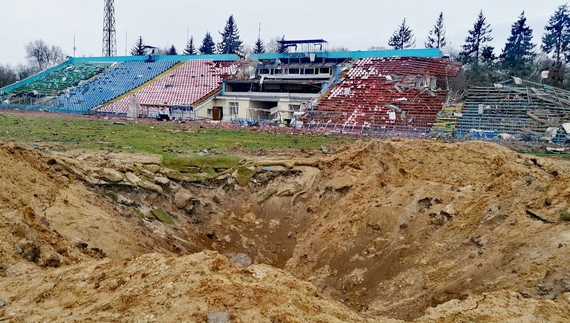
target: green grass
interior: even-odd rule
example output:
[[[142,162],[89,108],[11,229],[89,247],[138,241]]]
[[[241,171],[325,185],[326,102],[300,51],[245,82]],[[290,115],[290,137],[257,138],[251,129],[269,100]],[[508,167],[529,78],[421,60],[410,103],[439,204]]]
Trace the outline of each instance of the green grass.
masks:
[[[111,120],[75,118],[67,118],[63,116],[39,116],[5,113],[5,118],[0,118],[0,140],[28,144],[40,142],[93,150],[98,150],[153,153],[162,155],[166,160],[183,156],[187,157],[191,154],[205,149],[219,151],[228,149],[239,143],[244,150],[270,150],[277,149],[282,150],[303,148],[308,149],[318,149],[320,145],[338,142],[336,138],[282,134],[272,134],[253,131],[247,128],[242,130],[202,129],[190,124],[156,123],[151,124],[147,123],[128,122],[124,125],[115,123]],[[222,168],[226,162],[222,159],[214,168]],[[200,159],[193,163],[200,164]],[[351,139],[341,139],[346,142]]]
[[[565,212],[561,214],[560,217],[562,221],[570,221],[570,212]]]
[[[161,209],[154,209],[151,211],[151,215],[163,222],[169,224],[174,224],[174,222],[168,213],[167,213]]]
[[[108,191],[107,193],[106,191],[106,195],[110,198],[115,202],[119,201],[118,200],[118,197],[116,193],[111,191]]]
[[[237,181],[240,186],[246,186],[254,175],[256,174],[255,170],[252,170],[246,167],[240,167],[237,171]]]

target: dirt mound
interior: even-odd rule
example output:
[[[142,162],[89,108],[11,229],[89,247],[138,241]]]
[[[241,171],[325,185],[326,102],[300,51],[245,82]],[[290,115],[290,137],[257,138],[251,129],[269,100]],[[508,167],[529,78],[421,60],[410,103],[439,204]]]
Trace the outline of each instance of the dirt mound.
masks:
[[[132,260],[116,261],[109,260],[89,262],[71,267],[46,271],[43,277],[36,275],[24,275],[10,281],[0,281],[0,295],[9,302],[4,314],[5,319],[13,321],[41,321],[59,322],[70,321],[93,322],[206,322],[207,313],[223,311],[229,313],[233,322],[365,322],[367,321],[338,303],[322,298],[312,284],[300,281],[281,271],[265,265],[253,265],[243,269],[236,268],[224,257],[213,251],[176,258],[172,258],[157,254],[149,254]],[[390,322],[389,319],[375,322]]]
[[[418,322],[503,321],[515,314],[519,321],[564,321],[570,310],[570,164],[565,161],[522,155],[498,145],[484,142],[449,143],[415,140],[390,140],[352,143],[335,154],[321,154],[248,156],[245,151],[239,168],[247,169],[252,178],[239,178],[237,169],[207,180],[191,182],[169,178],[158,156],[79,151],[42,153],[10,145],[0,145],[0,276],[0,299],[9,304],[0,308],[0,317],[15,321],[179,321],[204,322],[208,312],[225,311],[231,314],[233,322],[386,322],[386,317]],[[235,268],[226,260],[239,252],[248,254],[255,264],[243,270]]]
[[[425,309],[453,299],[465,299],[472,294],[508,289],[539,299],[552,299],[569,290],[570,225],[560,218],[570,211],[570,168],[568,163],[521,155],[495,144],[476,142],[449,144],[427,141],[394,140],[379,142],[359,143],[342,153],[325,167],[302,207],[312,210],[312,222],[298,238],[293,255],[285,267],[288,272],[312,282],[335,299],[342,298],[352,308],[369,313],[408,319],[421,316]]]
[[[151,238],[144,228],[137,226],[131,211],[110,202],[107,198],[87,189],[83,183],[83,178],[78,178],[69,164],[63,162],[56,156],[22,148],[18,146],[0,144],[0,223],[0,275],[11,275],[23,272],[36,266],[56,267],[90,259],[99,259],[104,257],[125,258],[153,251],[169,252],[160,241]]]

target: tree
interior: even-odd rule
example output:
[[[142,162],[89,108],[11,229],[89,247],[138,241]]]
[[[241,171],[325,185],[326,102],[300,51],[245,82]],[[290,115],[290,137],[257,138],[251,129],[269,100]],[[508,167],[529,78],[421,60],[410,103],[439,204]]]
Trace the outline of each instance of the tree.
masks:
[[[256,42],[255,41],[253,52],[254,54],[258,54],[265,53],[265,47],[263,43],[263,42],[259,36]]]
[[[284,44],[285,39],[285,35],[283,35],[281,39],[278,41],[277,42],[277,47],[276,52],[279,53],[288,53],[289,49],[289,47]]]
[[[3,87],[11,84],[17,81],[17,75],[15,70],[9,65],[0,65],[0,87]]]
[[[542,39],[542,44],[541,48],[544,53],[548,54],[552,53],[555,60],[556,65],[561,65],[563,55],[566,61],[570,61],[570,17],[568,5],[566,4],[558,7],[557,11],[551,16],[545,29]]]
[[[178,55],[177,51],[174,45],[173,45],[166,51],[166,55]]]
[[[41,70],[54,66],[61,63],[65,60],[65,56],[62,50],[59,46],[52,45],[51,47],[42,40],[38,39],[30,42],[25,46],[26,57],[30,63],[37,66]]]
[[[131,55],[134,56],[144,56],[145,54],[145,45],[142,37],[141,35],[131,50]]]
[[[243,42],[240,40],[238,27],[232,15],[230,15],[227,22],[223,32],[219,32],[222,38],[221,42],[217,46],[218,52],[222,54],[241,54],[243,47]]]
[[[536,45],[532,43],[533,33],[532,29],[525,24],[527,20],[523,11],[516,22],[512,26],[510,35],[500,56],[504,68],[507,69],[510,75],[516,75],[522,77],[526,77],[530,75],[530,64],[533,62],[536,55],[533,51]]]
[[[193,38],[193,36],[191,36],[185,49],[184,50],[184,55],[195,55],[197,54],[195,48]]]
[[[441,49],[447,45],[447,41],[445,28],[444,23],[443,12],[441,12],[434,26],[428,33],[427,41],[425,43],[425,48],[437,48]]]
[[[17,67],[16,65],[15,71],[17,75],[17,80],[22,80],[27,78],[41,71],[39,67],[34,65],[29,64],[25,65],[20,63]]]
[[[411,48],[415,47],[415,38],[410,28],[406,24],[406,19],[404,18],[403,22],[398,27],[388,41],[388,45],[392,47],[396,50],[399,50],[407,48]]]
[[[489,35],[492,31],[490,24],[486,23],[486,18],[481,10],[476,21],[473,25],[473,29],[468,31],[469,35],[465,39],[466,44],[462,46],[463,49],[460,55],[462,59],[465,63],[473,62],[476,64],[479,62],[482,52],[485,51],[488,59],[489,49],[492,54],[492,47],[484,45],[494,39]]]
[[[207,32],[203,40],[202,45],[199,49],[200,53],[204,55],[209,54],[214,54],[215,52],[215,44],[210,33],[208,32]]]

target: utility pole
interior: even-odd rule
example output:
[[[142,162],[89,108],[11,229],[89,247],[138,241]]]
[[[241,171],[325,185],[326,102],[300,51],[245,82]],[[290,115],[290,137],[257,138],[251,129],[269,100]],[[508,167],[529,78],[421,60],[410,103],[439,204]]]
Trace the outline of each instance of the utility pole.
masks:
[[[115,17],[114,0],[105,0],[104,16],[103,39],[103,48],[102,52],[103,56],[116,56],[117,54],[116,34],[115,23]]]

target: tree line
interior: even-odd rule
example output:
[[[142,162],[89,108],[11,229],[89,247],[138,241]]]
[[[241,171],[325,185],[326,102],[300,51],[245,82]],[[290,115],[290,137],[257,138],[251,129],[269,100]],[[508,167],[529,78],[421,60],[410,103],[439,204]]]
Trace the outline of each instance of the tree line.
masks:
[[[537,44],[533,42],[533,31],[528,25],[524,10],[512,25],[510,34],[499,55],[495,55],[495,48],[488,44],[493,40],[491,25],[487,21],[482,11],[480,11],[459,52],[453,53],[452,58],[463,62],[463,68],[459,76],[452,85],[458,89],[465,88],[469,85],[476,85],[489,86],[512,77],[517,77],[564,88],[570,88],[567,65],[570,61],[570,9],[567,3],[559,6],[550,18],[542,36],[540,46],[537,52]],[[414,48],[416,40],[412,31],[404,19],[389,39],[388,44],[394,49],[401,49]],[[443,13],[440,13],[434,26],[429,31],[425,44],[425,48],[444,48],[448,45],[444,22]]]
[[[429,30],[424,44],[425,48],[435,48],[450,50],[451,58],[463,62],[463,68],[459,76],[451,83],[455,89],[462,89],[470,85],[480,85],[489,86],[514,76],[559,87],[570,88],[569,76],[567,65],[570,61],[570,9],[567,3],[558,7],[545,26],[540,45],[533,43],[533,31],[528,25],[524,10],[512,25],[510,34],[499,55],[495,55],[495,48],[488,44],[493,40],[491,26],[481,10],[467,35],[459,52],[449,46],[443,12],[439,14],[433,27]],[[240,38],[238,26],[232,14],[230,15],[222,31],[218,32],[221,38],[220,42],[216,43],[211,33],[207,31],[200,46],[195,44],[194,37],[190,37],[181,54],[187,55],[208,54],[236,54],[242,58],[251,53],[277,52],[282,53],[287,52],[287,48],[278,41],[284,40],[286,36],[274,37],[266,45],[259,35],[251,49]],[[64,55],[60,47],[48,45],[40,39],[26,44],[26,57],[29,64],[14,67],[0,65],[0,87],[24,78],[52,66],[56,65],[64,60]],[[401,49],[416,48],[416,39],[413,32],[404,18],[402,22],[388,39],[388,45],[393,49]],[[131,55],[148,55],[147,47],[141,35],[131,49]],[[155,50],[157,55],[179,55],[177,48],[173,45],[168,48]],[[382,47],[373,47],[369,49],[382,49]]]
[[[221,41],[217,43],[213,39],[212,34],[208,31],[205,35],[200,46],[197,49],[193,36],[190,37],[181,55],[195,55],[200,54],[204,55],[213,54],[236,54],[241,57],[245,57],[248,53],[253,53],[257,54],[267,52],[265,51],[282,53],[287,52],[287,48],[278,42],[284,39],[285,36],[273,38],[266,46],[259,35],[252,49],[248,48],[240,38],[238,26],[232,14],[230,15],[224,27],[223,31],[218,32],[221,37]],[[131,55],[136,56],[142,56],[147,55],[146,46],[142,36],[141,35],[131,49]],[[157,54],[172,55],[179,55],[178,50],[173,44],[170,47],[163,50],[158,50]]]

